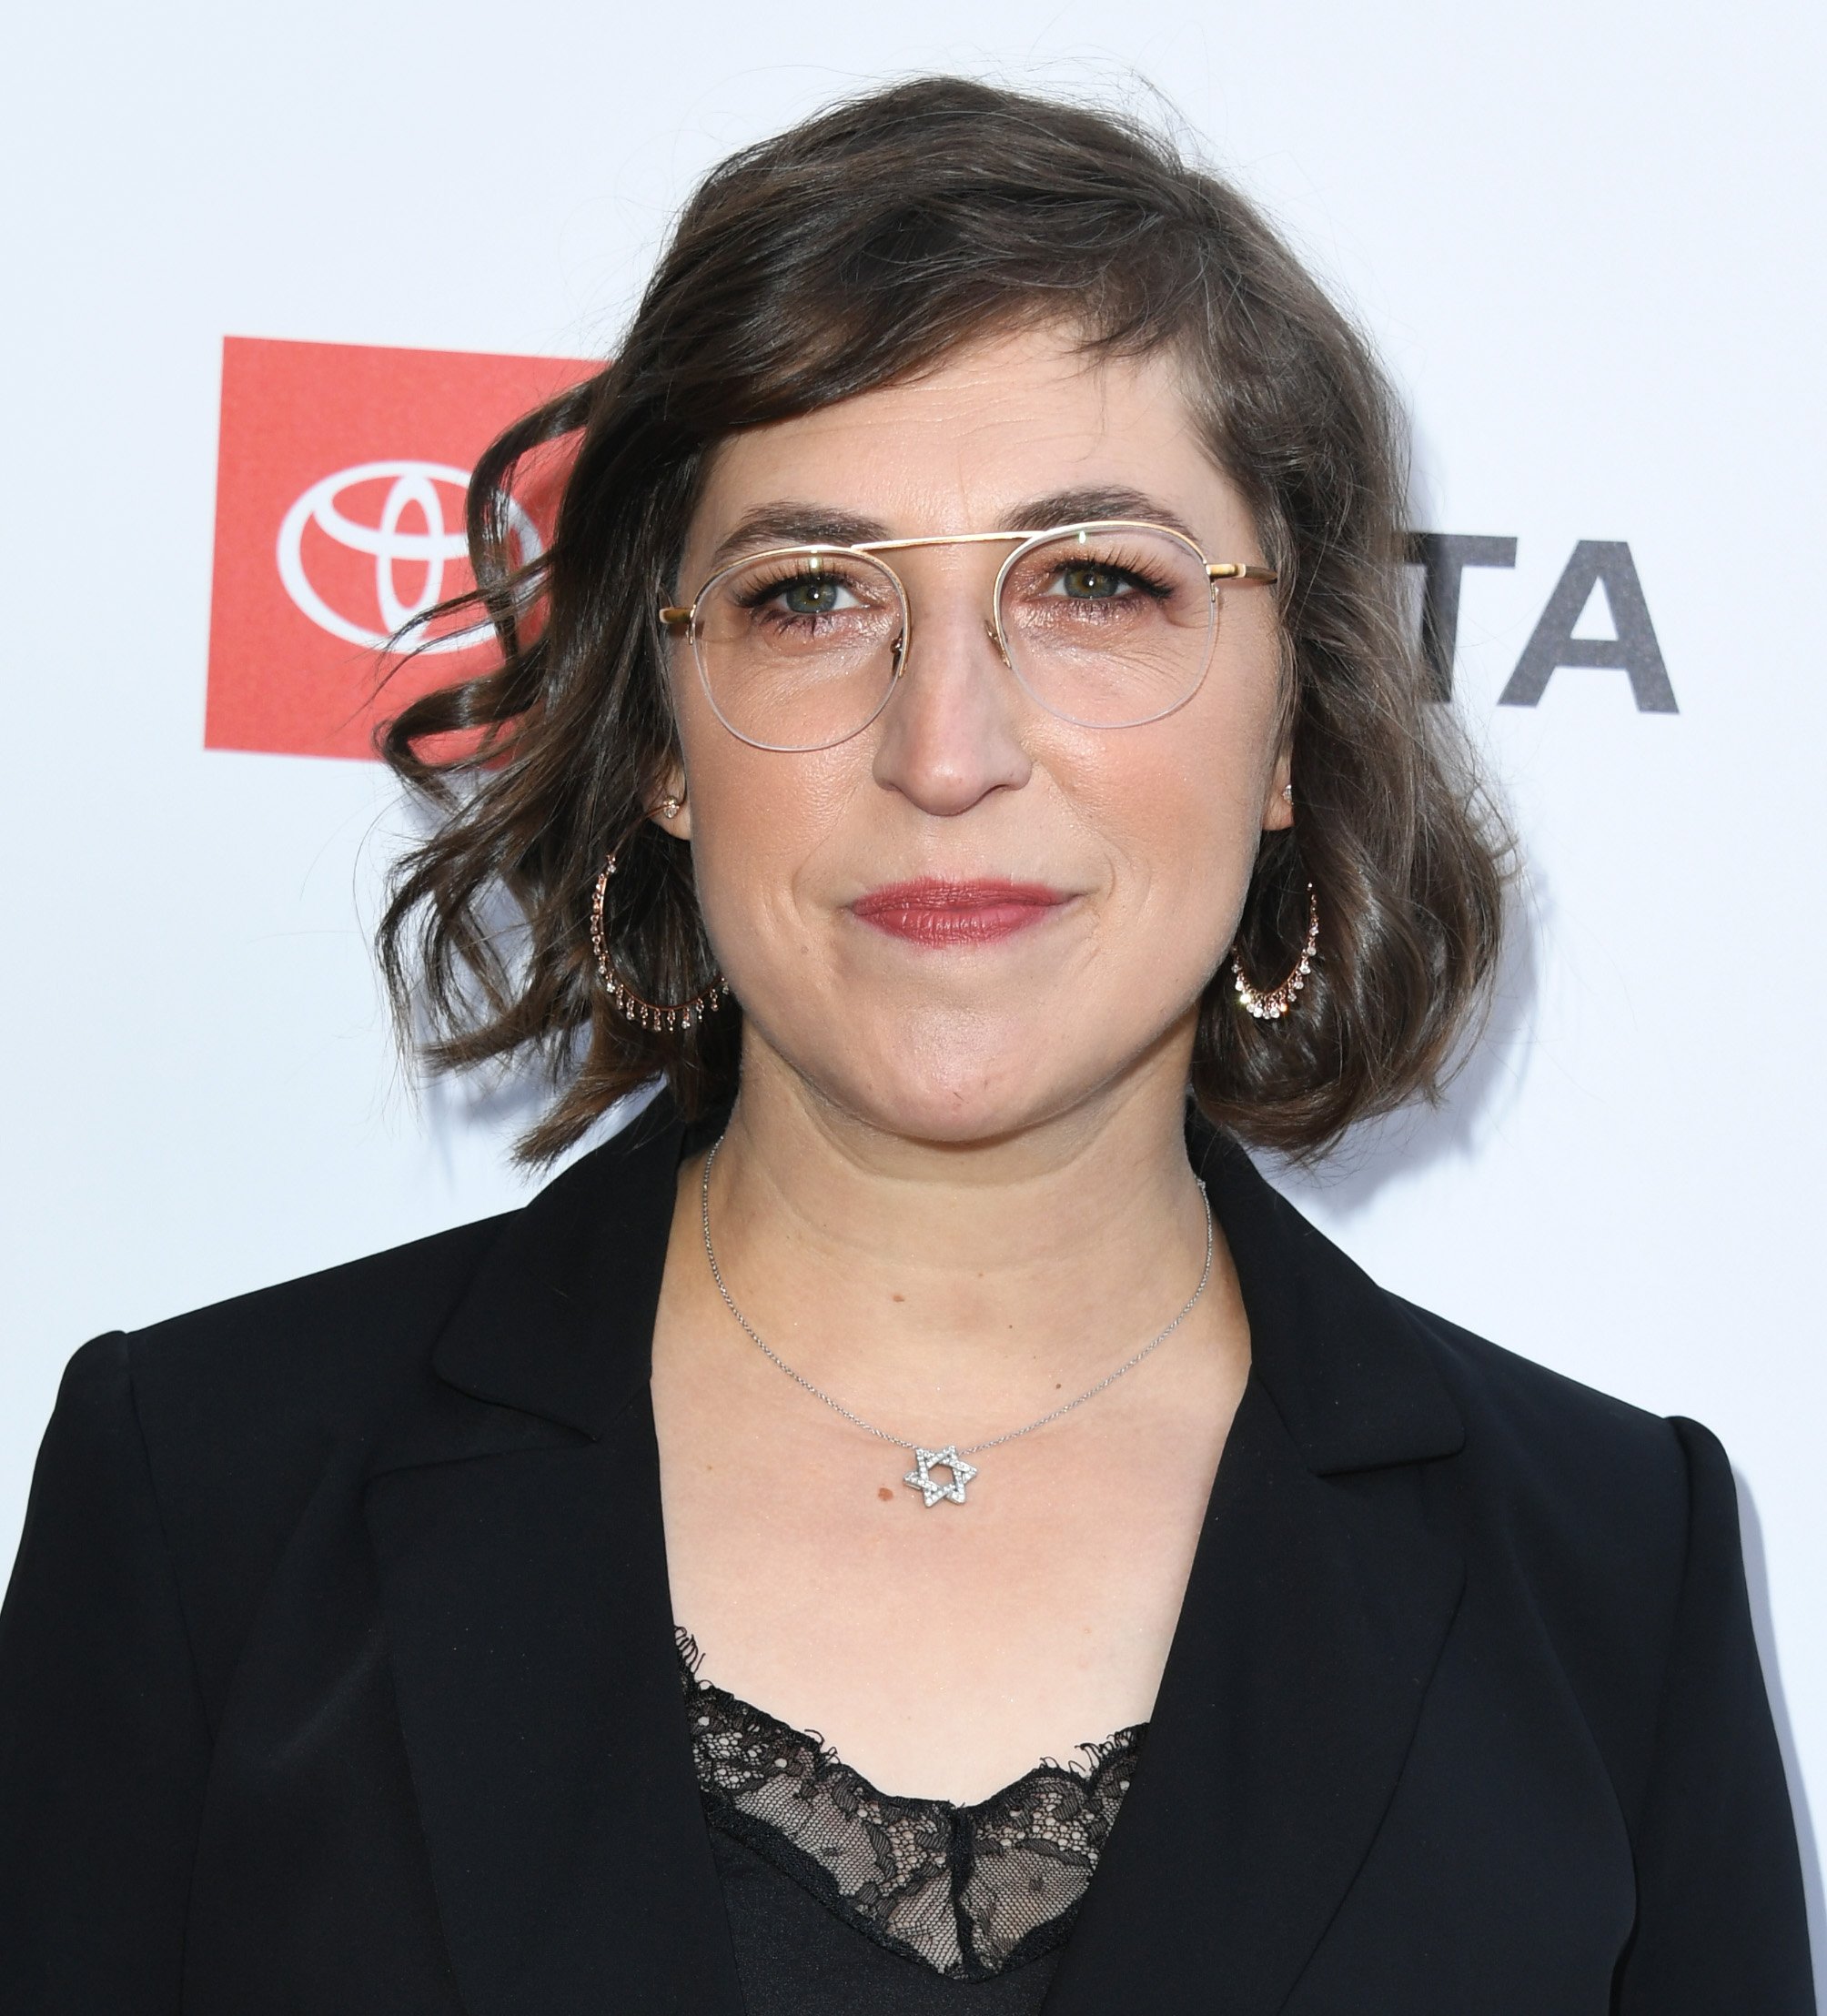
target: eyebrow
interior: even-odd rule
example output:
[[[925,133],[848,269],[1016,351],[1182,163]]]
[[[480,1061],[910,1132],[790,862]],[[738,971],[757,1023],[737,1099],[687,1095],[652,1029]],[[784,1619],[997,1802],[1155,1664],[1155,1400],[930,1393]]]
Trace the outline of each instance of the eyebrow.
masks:
[[[829,506],[784,500],[763,504],[744,514],[710,556],[708,572],[715,572],[742,554],[780,545],[828,544],[852,546],[888,538],[891,534],[883,521]]]
[[[706,572],[715,572],[742,554],[781,545],[866,545],[897,537],[883,520],[835,507],[792,500],[772,500],[744,513],[711,555]],[[1042,531],[1055,526],[1107,519],[1133,520],[1158,524],[1199,542],[1181,515],[1161,499],[1125,486],[1097,486],[1059,490],[1027,500],[1006,514],[1003,527],[960,528],[964,530]]]
[[[1180,514],[1160,499],[1125,486],[1095,486],[1057,491],[1031,500],[1020,506],[1008,529],[1025,528],[1038,530],[1059,525],[1110,519],[1137,521],[1159,525],[1201,543]]]

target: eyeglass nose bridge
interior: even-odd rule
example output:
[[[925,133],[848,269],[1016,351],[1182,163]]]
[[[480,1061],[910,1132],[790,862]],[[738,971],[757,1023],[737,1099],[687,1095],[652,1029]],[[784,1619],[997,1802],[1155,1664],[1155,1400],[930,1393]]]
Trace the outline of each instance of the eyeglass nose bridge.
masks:
[[[858,545],[850,549],[870,555],[894,583],[902,612],[902,626],[891,646],[892,659],[889,689],[871,717],[872,723],[887,706],[903,681],[910,652],[913,624],[913,600],[902,573],[879,555],[886,549],[892,550],[1003,539],[1033,543],[1036,535],[1025,533],[989,533],[915,539]],[[1002,586],[1008,570],[1006,563],[997,573],[992,591],[992,609],[983,624],[984,635],[1006,671],[1021,685],[1000,620]]]
[[[856,543],[846,549],[873,558],[894,584],[903,613],[902,630],[893,642],[890,688],[870,720],[873,721],[889,703],[903,680],[910,651],[913,623],[913,600],[903,574],[883,555],[957,545],[1008,544],[1012,552],[999,568],[992,586],[990,612],[984,621],[984,633],[1005,670],[1020,683],[1001,623],[1002,588],[1014,561],[1030,546],[1055,534],[1047,531],[1009,530],[941,535],[924,535]]]
[[[1191,537],[1177,529],[1141,520],[1092,519],[1044,529],[922,536],[858,543],[850,549],[871,556],[888,573],[899,595],[903,620],[889,688],[870,721],[878,718],[898,688],[905,663],[913,620],[912,598],[898,570],[882,554],[952,545],[1004,543],[1011,549],[997,569],[990,592],[990,612],[984,621],[984,634],[1011,679],[1044,708],[1050,704],[1038,697],[1016,666],[1002,622],[1005,582],[1028,552],[1056,539],[1125,529],[1144,531],[1173,539],[1196,557],[1206,576],[1210,605],[1216,611],[1217,586],[1221,580],[1239,585],[1272,585],[1279,579],[1275,570],[1256,563],[1212,562]]]

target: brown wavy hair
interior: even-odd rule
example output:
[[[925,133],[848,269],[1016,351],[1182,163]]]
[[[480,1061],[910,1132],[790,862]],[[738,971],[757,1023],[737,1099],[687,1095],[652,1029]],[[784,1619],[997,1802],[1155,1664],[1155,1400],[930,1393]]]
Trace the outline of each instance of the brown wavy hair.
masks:
[[[412,701],[380,732],[380,751],[436,821],[396,868],[378,947],[401,1029],[434,1070],[541,1059],[555,1095],[516,1153],[540,1164],[570,1146],[612,1103],[660,1076],[691,1115],[734,1090],[741,1013],[734,1003],[688,1030],[637,1028],[603,997],[589,951],[589,897],[606,852],[620,852],[610,935],[616,965],[648,999],[687,999],[715,970],[694,893],[691,852],[645,818],[677,746],[657,604],[686,589],[675,573],[710,450],[736,430],[802,414],[933,368],[963,343],[1022,324],[1068,325],[1093,355],[1180,354],[1209,449],[1252,509],[1277,595],[1298,823],[1264,837],[1237,938],[1247,972],[1266,986],[1299,954],[1310,878],[1321,916],[1321,953],[1294,1013],[1262,1023],[1241,1012],[1222,969],[1200,1006],[1190,1090],[1206,1114],[1252,1144],[1303,1159],[1319,1154],[1355,1120],[1439,1092],[1490,989],[1502,922],[1509,842],[1445,708],[1430,703],[1403,577],[1404,437],[1390,391],[1366,343],[1250,203],[1157,133],[1119,116],[951,77],[902,83],[841,104],[719,165],[689,200],[612,362],[510,428],[480,459],[469,489],[468,535],[479,590],[446,615],[487,613],[500,648],[494,669]],[[547,550],[517,567],[503,500],[530,459],[562,446],[571,451]]]

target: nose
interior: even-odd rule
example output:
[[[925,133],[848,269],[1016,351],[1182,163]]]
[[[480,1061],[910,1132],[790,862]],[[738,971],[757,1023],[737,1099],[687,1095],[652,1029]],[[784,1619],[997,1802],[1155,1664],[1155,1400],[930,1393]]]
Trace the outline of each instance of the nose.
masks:
[[[883,714],[873,770],[876,783],[899,792],[923,811],[940,817],[958,816],[999,790],[1019,789],[1030,777],[1033,764],[1019,733],[1019,698],[993,630],[960,594],[952,594],[920,610],[896,692]]]

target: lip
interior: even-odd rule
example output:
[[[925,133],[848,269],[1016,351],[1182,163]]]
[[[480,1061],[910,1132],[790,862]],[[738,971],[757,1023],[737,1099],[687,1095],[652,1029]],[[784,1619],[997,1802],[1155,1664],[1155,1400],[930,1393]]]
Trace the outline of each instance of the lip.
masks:
[[[997,879],[953,880],[924,878],[882,886],[866,892],[850,906],[853,914],[871,927],[910,942],[938,948],[994,942],[1044,922],[1074,900],[1070,894],[1044,884]]]

